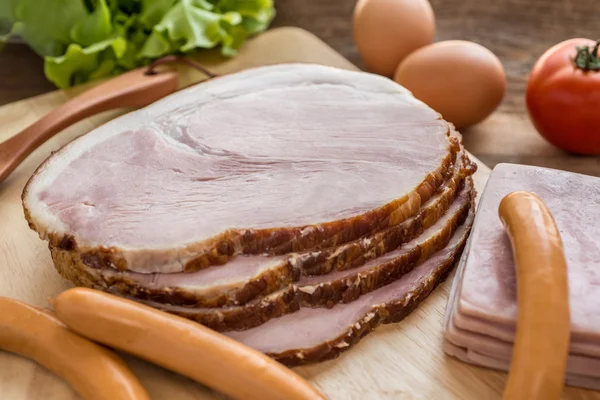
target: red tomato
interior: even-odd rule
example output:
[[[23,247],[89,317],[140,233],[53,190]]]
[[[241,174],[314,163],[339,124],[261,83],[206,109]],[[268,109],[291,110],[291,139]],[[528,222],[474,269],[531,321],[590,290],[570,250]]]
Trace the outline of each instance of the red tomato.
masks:
[[[534,125],[541,135],[552,144],[568,152],[584,155],[600,155],[600,70],[600,61],[593,52],[597,43],[588,39],[578,38],[565,41],[549,49],[536,63],[529,78],[526,94],[527,109]],[[577,47],[587,48],[578,52]],[[578,55],[577,64],[573,59]]]

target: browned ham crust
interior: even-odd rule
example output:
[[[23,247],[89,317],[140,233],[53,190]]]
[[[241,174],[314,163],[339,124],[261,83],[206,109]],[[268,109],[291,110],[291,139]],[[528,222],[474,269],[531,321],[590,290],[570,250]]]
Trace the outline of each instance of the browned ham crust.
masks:
[[[352,347],[381,324],[399,322],[414,310],[448,275],[460,258],[473,221],[473,212],[456,232],[446,248],[438,252],[425,262],[398,280],[350,303],[336,305],[330,310],[305,308],[293,314],[286,315],[249,330],[225,333],[230,337],[267,354],[288,366],[293,366],[322,361],[335,358]],[[294,336],[300,339],[293,340]]]

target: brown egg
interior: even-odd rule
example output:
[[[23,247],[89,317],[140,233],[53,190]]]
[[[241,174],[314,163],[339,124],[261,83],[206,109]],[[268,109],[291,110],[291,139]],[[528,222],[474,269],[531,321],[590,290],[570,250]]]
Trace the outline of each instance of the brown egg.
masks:
[[[506,88],[505,72],[500,61],[491,51],[476,43],[455,40],[436,43],[422,48],[409,55],[398,67],[394,75],[394,80],[412,92],[414,96],[430,106],[459,129],[468,127],[485,119],[496,109],[503,99]]]
[[[354,40],[367,69],[371,72],[386,76],[391,78],[399,63],[409,54],[419,48],[432,43],[435,33],[435,18],[431,6],[427,0],[359,0],[355,6],[353,20],[353,30]]]

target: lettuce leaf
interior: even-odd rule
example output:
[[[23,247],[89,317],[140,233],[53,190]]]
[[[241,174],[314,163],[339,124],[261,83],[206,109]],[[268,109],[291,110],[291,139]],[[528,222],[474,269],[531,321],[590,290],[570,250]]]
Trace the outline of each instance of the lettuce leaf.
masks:
[[[144,26],[146,28],[151,30],[154,26],[160,22],[165,15],[171,8],[175,2],[175,0],[141,0],[141,6],[140,21]]]
[[[266,29],[275,15],[273,0],[44,0],[42,7],[39,0],[0,0],[0,42],[14,33],[19,33],[32,49],[45,58],[45,72],[48,79],[62,88],[139,67],[147,64],[159,57],[171,54],[190,54],[198,50],[220,46],[223,55],[232,57],[249,37]]]
[[[0,20],[4,20],[8,23],[12,24],[15,20],[15,11],[17,3],[17,0],[2,0],[0,3]]]
[[[273,6],[273,0],[219,0],[214,8],[219,12],[235,11],[241,15],[243,20],[242,25],[248,34],[254,34],[262,31],[266,29],[273,18],[275,14]]]
[[[95,43],[101,42],[110,37],[113,30],[113,25],[111,21],[111,13],[107,5],[105,0],[98,0],[96,7],[91,13],[81,18],[73,27],[70,32],[70,36],[73,41],[74,42],[83,46],[89,46]]]
[[[170,9],[154,27],[153,31],[139,54],[139,58],[154,58],[175,52],[186,53],[194,49],[215,47],[218,43],[222,44],[222,53],[227,56],[233,56],[250,35],[257,33],[266,29],[273,18],[275,13],[272,0],[221,0],[212,2],[205,0],[180,0]],[[160,13],[156,10],[160,7],[156,4],[151,15],[156,19]],[[160,0],[156,3],[162,3],[161,11],[165,9],[166,0]]]
[[[21,36],[35,52],[43,56],[59,56],[64,53],[67,47],[72,41],[70,32],[74,25],[88,14],[86,7],[82,0],[46,0],[41,7],[39,0],[17,0],[14,15]]]
[[[196,48],[212,48],[223,39],[219,31],[219,24],[224,15],[217,14],[196,6],[192,0],[181,0],[167,12],[158,24],[154,27],[152,35],[150,37],[154,52],[151,52],[149,47],[145,46],[140,54],[140,57],[159,57],[168,53],[176,49],[182,52],[187,52]],[[161,46],[157,46],[158,43],[165,44]]]
[[[116,72],[117,62],[126,52],[127,42],[124,38],[118,37],[93,44],[87,47],[83,48],[78,44],[74,43],[68,46],[66,53],[62,56],[58,57],[45,57],[44,71],[48,79],[54,83],[60,88],[64,88],[91,80],[109,76]]]

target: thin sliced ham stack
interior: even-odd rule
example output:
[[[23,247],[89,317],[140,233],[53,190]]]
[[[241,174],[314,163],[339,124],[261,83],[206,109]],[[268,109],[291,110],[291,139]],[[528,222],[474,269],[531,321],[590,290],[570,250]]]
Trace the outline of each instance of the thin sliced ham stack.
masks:
[[[445,319],[445,339],[444,348],[446,352],[466,362],[495,369],[508,370],[512,353],[517,315],[516,281],[512,250],[507,236],[498,217],[498,207],[502,198],[510,192],[524,190],[533,192],[541,198],[551,211],[561,235],[568,267],[570,313],[571,317],[571,339],[566,380],[567,384],[600,390],[600,182],[599,178],[544,168],[504,164],[499,164],[493,171],[481,199],[471,235],[453,283]]]
[[[462,147],[460,134],[438,114],[389,79],[371,74],[309,64],[285,64],[246,70],[187,88],[147,107],[115,119],[68,144],[48,158],[33,175],[23,191],[23,207],[31,228],[47,241],[58,272],[73,283],[115,293],[194,320],[222,332],[291,365],[333,358],[380,324],[401,320],[446,277],[461,253],[472,224],[475,192],[471,176],[477,170]]]

